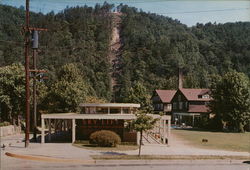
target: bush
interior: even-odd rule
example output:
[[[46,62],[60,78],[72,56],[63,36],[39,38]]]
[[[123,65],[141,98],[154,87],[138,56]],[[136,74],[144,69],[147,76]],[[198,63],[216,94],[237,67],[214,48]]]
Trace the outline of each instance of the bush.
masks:
[[[11,124],[8,122],[1,122],[0,125],[0,127],[5,126],[9,126]]]
[[[98,146],[105,147],[116,147],[118,143],[119,145],[121,142],[121,140],[119,136],[114,132],[107,130],[100,130],[102,131],[97,131],[91,134],[90,137],[90,144],[97,144]]]

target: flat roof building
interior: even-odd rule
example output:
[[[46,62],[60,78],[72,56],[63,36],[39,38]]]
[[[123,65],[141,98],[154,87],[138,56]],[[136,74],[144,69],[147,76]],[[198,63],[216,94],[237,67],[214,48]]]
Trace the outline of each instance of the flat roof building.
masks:
[[[140,104],[126,103],[83,103],[79,105],[81,109],[80,113],[63,113],[45,114],[41,115],[42,128],[41,143],[45,143],[45,130],[47,126],[48,132],[48,140],[50,142],[52,130],[56,131],[58,129],[68,131],[72,133],[72,143],[75,142],[76,138],[81,139],[88,139],[91,133],[100,130],[110,130],[115,132],[121,137],[122,141],[127,142],[131,142],[138,143],[139,141],[138,133],[137,133],[129,126],[129,122],[137,118],[135,114],[138,108],[140,108]],[[162,143],[166,143],[166,137],[169,145],[170,131],[170,124],[171,116],[163,115],[165,116],[155,115],[151,116],[155,118],[159,118],[159,123],[155,129],[161,138]],[[166,121],[169,123],[167,128]]]

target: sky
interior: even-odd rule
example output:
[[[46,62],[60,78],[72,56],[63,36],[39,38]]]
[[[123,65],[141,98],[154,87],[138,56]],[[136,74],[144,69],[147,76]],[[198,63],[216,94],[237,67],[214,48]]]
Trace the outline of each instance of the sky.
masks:
[[[180,21],[180,22],[190,26],[196,25],[197,22],[202,23],[212,22],[221,23],[243,21],[250,21],[250,0],[246,1],[237,0],[239,1],[231,0],[226,1],[222,0],[164,0],[105,0],[109,3],[112,3],[118,5],[121,3],[141,9],[146,12],[156,13],[162,15],[171,17]],[[93,6],[97,3],[101,4],[105,1],[99,0],[30,0],[30,7],[31,11],[46,13],[53,11],[56,13],[59,12],[68,6],[82,6],[84,5]],[[0,4],[5,4],[13,6],[20,7],[21,5],[25,6],[25,0],[0,0]]]

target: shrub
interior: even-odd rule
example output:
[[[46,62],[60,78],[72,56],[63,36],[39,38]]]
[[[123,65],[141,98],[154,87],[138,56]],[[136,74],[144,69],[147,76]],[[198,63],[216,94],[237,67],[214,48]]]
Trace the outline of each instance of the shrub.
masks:
[[[8,122],[4,122],[6,121],[0,123],[0,127],[5,126],[9,126],[11,124]]]
[[[95,132],[90,135],[90,143],[93,144],[97,144],[98,146],[105,147],[116,147],[118,143],[119,145],[121,142],[121,140],[119,136],[114,132],[107,130],[100,130]]]

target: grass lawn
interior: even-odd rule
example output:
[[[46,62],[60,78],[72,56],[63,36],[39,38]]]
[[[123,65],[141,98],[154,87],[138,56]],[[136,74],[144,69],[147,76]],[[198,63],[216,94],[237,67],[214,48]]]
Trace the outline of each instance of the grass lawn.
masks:
[[[134,150],[138,149],[138,146],[136,145],[122,145],[122,144],[115,147],[99,147],[95,145],[90,144],[87,142],[83,142],[85,143],[74,143],[73,146],[90,150],[94,150],[107,151],[123,151]]]
[[[220,132],[216,132],[189,130],[172,130],[171,133],[172,133],[181,139],[185,140],[189,143],[186,143],[197,147],[211,149],[219,149],[224,150],[237,151],[250,152],[250,132],[242,133],[234,133]],[[207,142],[202,142],[202,139],[206,139],[209,141]]]

